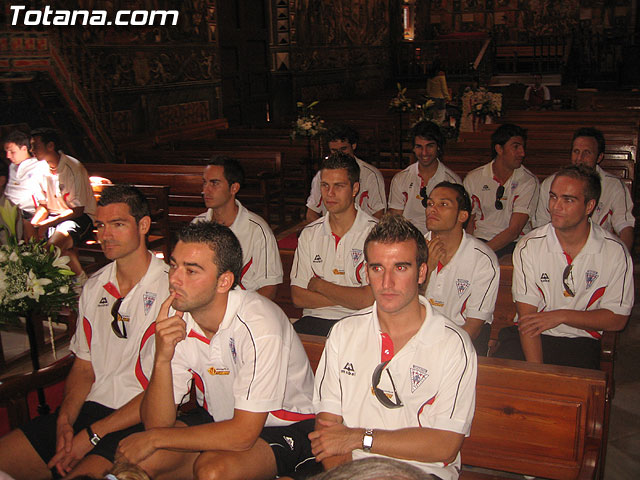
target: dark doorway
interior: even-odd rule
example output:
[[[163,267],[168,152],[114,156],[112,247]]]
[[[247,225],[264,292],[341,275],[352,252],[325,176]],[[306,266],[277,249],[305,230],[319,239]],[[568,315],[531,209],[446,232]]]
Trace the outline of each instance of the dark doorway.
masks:
[[[269,18],[266,0],[253,0],[249,2],[240,0],[219,0],[218,4],[218,25],[222,83],[223,113],[230,123],[236,125],[241,124],[255,126],[264,125],[267,120],[270,89],[269,84]]]

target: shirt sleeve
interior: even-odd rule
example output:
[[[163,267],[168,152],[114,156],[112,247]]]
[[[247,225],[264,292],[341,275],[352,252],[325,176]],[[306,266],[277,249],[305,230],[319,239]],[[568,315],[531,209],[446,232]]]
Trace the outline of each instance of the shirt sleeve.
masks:
[[[418,419],[421,427],[426,427],[455,432],[468,436],[470,432],[475,406],[477,367],[477,356],[468,337],[466,341],[462,334],[456,330],[449,341],[453,344],[446,350],[452,353],[448,357],[443,368],[441,384],[434,399],[427,399],[420,412]]]
[[[513,213],[523,213],[528,215],[530,219],[534,218],[537,206],[539,195],[539,183],[536,177],[531,176],[521,183],[514,193],[513,206]]]
[[[333,329],[326,341],[325,347],[317,368],[315,377],[313,403],[315,413],[325,412],[340,416],[342,416],[342,399],[339,375],[340,369],[339,364],[337,339],[340,336],[335,334],[335,329]]]
[[[550,186],[554,177],[550,176],[545,179],[541,185],[537,205],[535,216],[533,223],[534,228],[536,228],[548,224],[550,221],[550,213],[548,209]]]
[[[311,185],[310,193],[306,203],[307,208],[319,214],[323,213],[322,212],[322,202],[320,186],[320,171],[318,171],[312,180]]]
[[[384,179],[381,173],[377,169],[372,171],[371,171],[367,177],[367,184],[363,186],[361,184],[361,188],[366,188],[368,193],[367,203],[371,212],[374,213],[387,208]]]
[[[259,241],[259,245],[252,245],[253,262],[247,273],[251,277],[247,279],[252,285],[255,290],[270,285],[277,285],[283,282],[283,271],[282,264],[277,244],[275,237],[270,229],[263,229],[264,236],[258,236]]]
[[[488,323],[492,323],[499,285],[500,274],[500,270],[497,258],[493,252],[488,252],[479,251],[480,259],[475,265],[471,294],[467,302],[465,317],[483,320]]]
[[[314,275],[311,262],[310,244],[312,239],[308,233],[308,229],[304,229],[298,240],[298,244],[295,252],[291,270],[290,279],[291,285],[306,289],[310,280]]]
[[[479,197],[475,196],[473,191],[472,178],[469,174],[464,179],[463,183],[462,183],[470,198],[472,203],[472,208],[471,215],[476,215],[476,222],[481,220],[482,212]]]
[[[598,303],[594,304],[594,308],[600,308],[609,310],[615,314],[622,315],[630,315],[634,302],[634,292],[633,263],[629,254],[626,248],[621,242],[609,240],[604,241],[615,243],[613,249],[607,252],[608,259],[613,267],[611,269],[611,276],[604,292]]]
[[[635,226],[635,218],[632,213],[633,203],[630,192],[629,190],[621,179],[616,179],[615,183],[611,183],[616,187],[616,192],[613,196],[613,213],[611,222],[614,230],[618,234],[625,228]]]
[[[70,342],[70,350],[79,358],[87,361],[91,361],[90,339],[92,332],[92,326],[87,316],[87,295],[82,294],[79,301],[79,307],[75,332]]]
[[[70,208],[83,207],[87,206],[89,195],[93,195],[90,184],[89,178],[87,172],[83,169],[73,170],[73,182],[70,186],[65,186],[65,190],[67,190],[68,196],[65,193],[64,198],[65,202]]]
[[[408,199],[408,192],[402,192],[402,179],[404,171],[401,171],[393,177],[390,188],[389,201],[388,207],[391,209],[404,210]]]
[[[544,307],[544,301],[543,297],[535,283],[536,277],[533,266],[533,262],[540,260],[535,258],[536,252],[531,250],[532,247],[527,245],[527,239],[522,239],[517,245],[513,254],[513,265],[512,294],[514,302],[520,302],[535,306],[539,312]]]

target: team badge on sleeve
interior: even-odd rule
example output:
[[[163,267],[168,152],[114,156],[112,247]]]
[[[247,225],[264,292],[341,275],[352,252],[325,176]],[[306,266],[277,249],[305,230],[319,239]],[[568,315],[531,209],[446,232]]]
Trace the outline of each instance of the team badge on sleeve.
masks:
[[[359,262],[362,257],[363,253],[363,251],[359,249],[352,249],[351,251],[351,255],[353,262],[354,266],[358,265]]]
[[[461,297],[466,291],[469,287],[471,283],[467,280],[461,279],[457,279],[456,282],[457,292],[459,297]]]
[[[589,289],[597,278],[599,277],[598,272],[591,270],[587,270],[585,274],[586,280],[586,289]]]
[[[144,311],[146,316],[148,314],[156,299],[156,294],[151,292],[146,292],[143,296]]]
[[[413,365],[410,370],[411,378],[411,390],[413,394],[415,391],[429,376],[427,370],[419,366]]]

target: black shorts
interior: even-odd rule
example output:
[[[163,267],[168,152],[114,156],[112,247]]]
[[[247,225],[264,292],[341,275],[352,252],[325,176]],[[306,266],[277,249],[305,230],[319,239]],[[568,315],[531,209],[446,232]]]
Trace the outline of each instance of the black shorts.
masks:
[[[297,333],[321,336],[326,337],[331,329],[337,322],[338,320],[327,319],[311,316],[303,316],[293,324],[294,329]]]
[[[93,226],[93,222],[87,214],[83,214],[79,217],[64,221],[48,229],[47,237],[51,237],[55,232],[68,233],[71,238],[72,238],[74,246],[79,246],[92,235]]]
[[[290,476],[296,479],[303,479],[318,473],[322,472],[322,464],[316,462],[313,454],[311,451],[311,445],[308,436],[314,429],[315,423],[315,419],[307,419],[288,426],[276,427],[265,427],[259,436],[270,445],[275,457],[277,468],[277,472],[279,476]]]
[[[45,463],[49,462],[56,452],[56,425],[59,409],[55,413],[34,418],[32,421],[20,427],[28,440]],[[91,450],[88,454],[99,455],[113,463],[118,444],[121,440],[131,434],[143,431],[145,426],[141,423],[125,429],[110,433],[102,438],[98,445]],[[85,429],[92,424],[108,416],[115,410],[97,403],[89,401],[84,403],[74,424],[73,429],[75,434]],[[53,468],[54,478],[58,478],[57,471]]]

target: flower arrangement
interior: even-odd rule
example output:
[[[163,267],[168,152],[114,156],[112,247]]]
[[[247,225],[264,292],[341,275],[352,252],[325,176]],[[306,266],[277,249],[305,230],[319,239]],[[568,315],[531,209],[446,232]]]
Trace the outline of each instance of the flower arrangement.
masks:
[[[502,112],[502,94],[489,92],[483,87],[474,90],[467,86],[463,95],[463,114],[476,116],[477,117],[485,117],[489,115],[496,118],[501,116]]]
[[[312,138],[325,131],[324,122],[319,116],[313,113],[313,107],[319,103],[317,100],[307,105],[301,102],[297,102],[296,106],[298,111],[297,120],[293,123],[290,135],[292,139],[299,137],[303,137]]]
[[[398,92],[395,97],[392,98],[389,104],[389,110],[393,112],[412,112],[413,110],[412,101],[406,97],[406,93],[407,89],[402,87],[400,83],[397,83],[397,88]]]
[[[17,214],[17,208],[6,203],[0,207],[0,214],[7,227],[2,226],[8,232],[8,243],[0,247],[0,322],[13,323],[17,324],[19,316],[24,316],[34,312],[51,316],[57,314],[62,307],[76,308],[77,296],[73,288],[74,273],[68,267],[69,257],[61,256],[59,247],[47,246],[46,241],[39,241],[32,239],[27,242],[17,240],[15,227]]]
[[[425,120],[432,121],[435,123],[439,123],[434,119],[435,113],[434,107],[435,103],[432,99],[430,99],[425,96],[425,102],[422,104],[416,104],[414,112],[415,112],[415,120],[414,125],[419,122]]]

